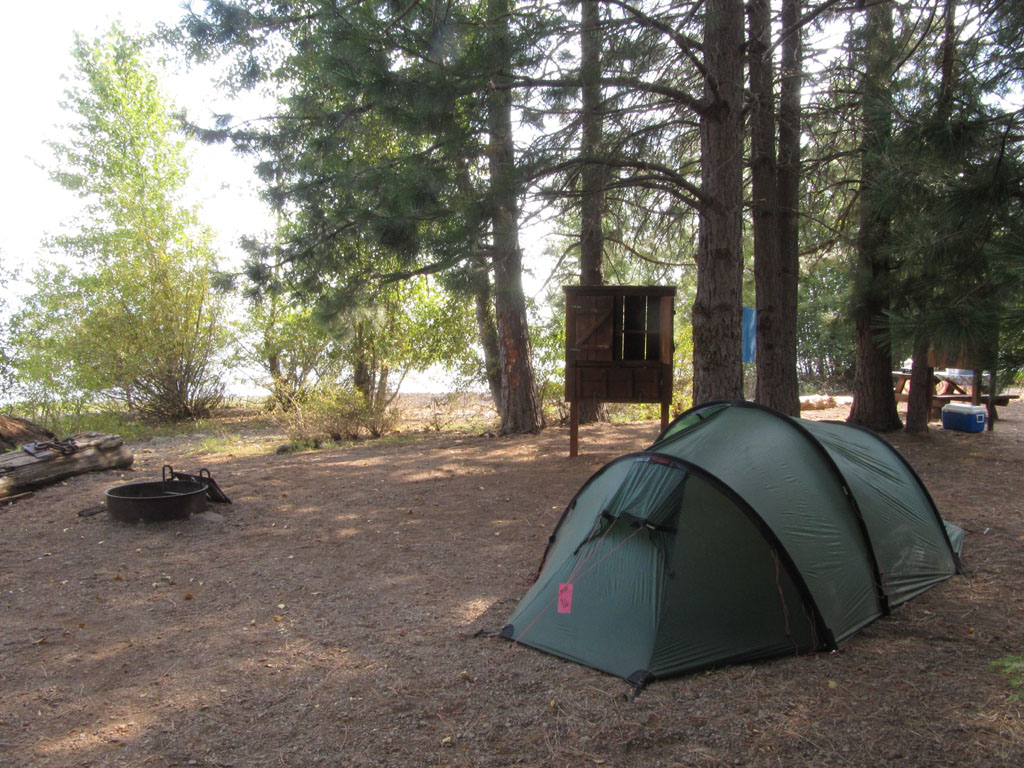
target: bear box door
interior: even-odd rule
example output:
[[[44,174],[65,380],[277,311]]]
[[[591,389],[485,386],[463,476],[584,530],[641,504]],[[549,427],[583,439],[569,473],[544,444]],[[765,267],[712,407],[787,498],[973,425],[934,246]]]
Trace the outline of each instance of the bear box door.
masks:
[[[609,294],[568,294],[566,308],[566,373],[565,390],[566,400],[573,401],[580,393],[576,392],[577,382],[576,370],[578,362],[612,362],[615,358],[614,339],[621,336],[621,330],[616,334],[615,321],[616,296]]]

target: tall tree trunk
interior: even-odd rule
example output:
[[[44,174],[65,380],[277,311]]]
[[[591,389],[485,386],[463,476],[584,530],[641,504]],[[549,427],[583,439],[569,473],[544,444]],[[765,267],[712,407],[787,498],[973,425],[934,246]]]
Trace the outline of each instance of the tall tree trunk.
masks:
[[[354,356],[353,369],[353,385],[361,394],[367,406],[371,405],[373,392],[374,374],[372,363],[368,363],[364,340],[364,331],[360,322],[355,325],[355,337],[353,345]]]
[[[501,387],[502,378],[498,336],[491,283],[491,270],[482,243],[478,243],[473,256],[469,275],[475,304],[475,316],[479,338],[484,358],[484,371],[493,403],[500,418],[504,421]],[[461,191],[471,198],[476,196],[467,160],[462,157],[458,162],[458,183]]]
[[[784,260],[780,235],[781,219],[780,191],[783,181],[782,167],[776,160],[774,77],[771,40],[771,0],[751,0],[748,6],[749,37],[747,47],[750,90],[752,100],[750,112],[751,140],[751,179],[757,321],[756,365],[757,375],[755,401],[794,416],[799,416],[799,401],[796,376],[796,275],[793,265]],[[793,115],[787,112],[788,128],[792,134]],[[782,135],[780,102],[780,145]]]
[[[956,0],[946,0],[944,8],[944,24],[943,41],[941,46],[940,69],[941,77],[938,104],[938,112],[947,119],[950,113],[955,82],[956,47],[957,39],[956,16]]]
[[[751,203],[757,318],[756,370],[757,376],[755,395],[756,402],[774,407],[770,401],[780,374],[778,367],[778,325],[784,308],[780,305],[777,170],[775,141],[774,76],[771,41],[771,15],[770,0],[750,0],[747,6],[748,24],[747,54],[751,100],[749,116],[750,132]]]
[[[912,433],[927,433],[932,406],[933,380],[934,368],[928,363],[929,352],[932,347],[932,340],[924,330],[918,329],[914,334],[911,375],[905,427],[906,431]],[[946,5],[944,39],[941,45],[940,85],[936,108],[937,115],[944,120],[948,120],[951,105],[953,64],[953,43],[956,26],[952,24],[955,7],[953,0],[947,0]],[[926,285],[937,279],[931,264],[927,262],[922,265],[920,281]]]
[[[581,180],[580,285],[598,286],[603,284],[603,224],[605,167],[599,163],[603,136],[603,121],[600,113],[601,91],[601,53],[602,43],[598,0],[581,0],[581,70],[582,132],[581,153],[583,162]]]
[[[581,96],[582,106],[581,119],[582,139],[580,259],[580,286],[599,286],[604,284],[603,267],[603,218],[605,198],[605,166],[599,163],[602,154],[603,122],[601,114],[601,61],[602,35],[598,0],[581,0]],[[591,399],[578,403],[580,424],[608,420],[607,406]]]
[[[892,362],[889,345],[887,313],[891,304],[891,266],[887,248],[890,232],[890,220],[880,201],[879,179],[886,147],[892,131],[892,107],[891,98],[893,71],[892,43],[893,29],[892,4],[883,2],[868,5],[864,32],[866,36],[861,87],[863,134],[861,148],[860,226],[857,241],[858,281],[857,289],[858,303],[855,311],[856,365],[853,392],[854,399],[849,421],[879,431],[895,430],[902,426],[896,407],[891,378]]]
[[[501,434],[535,433],[544,427],[543,416],[532,367],[525,298],[522,285],[522,255],[518,239],[518,206],[515,174],[510,81],[511,45],[509,26],[509,0],[488,0],[488,20],[490,35],[492,86],[488,95],[488,157],[490,181],[490,211],[492,222],[492,260],[494,280],[494,294],[501,372]]]
[[[279,354],[275,352],[267,356],[267,369],[270,376],[272,389],[271,394],[274,403],[284,409],[288,409],[294,405],[293,400],[294,393],[291,386],[285,380],[282,371]]]
[[[799,254],[799,222],[801,167],[801,100],[803,76],[803,54],[801,16],[801,0],[782,0],[782,28],[792,30],[781,42],[781,84],[779,101],[778,130],[779,145],[777,186],[778,200],[778,234],[783,306],[788,308],[780,344],[785,351],[785,394],[779,401],[789,400],[788,413],[794,407],[799,414],[799,393],[797,355],[797,318],[800,263]]]
[[[484,356],[484,368],[489,390],[497,412],[501,414],[502,403],[501,392],[501,369],[498,337],[495,321],[489,270],[485,260],[481,257],[474,267],[472,279],[474,286],[475,313],[478,332]]]
[[[933,368],[928,365],[928,353],[931,345],[928,338],[922,334],[918,334],[914,341],[912,357],[913,359],[908,400],[906,432],[921,433],[928,431],[928,422],[930,415]]]
[[[741,351],[742,339],[742,189],[743,121],[742,117],[744,13],[742,0],[708,0],[705,11],[704,50],[705,75],[704,104],[700,120],[703,203],[699,212],[698,270],[696,295],[692,311],[694,356],[694,402],[699,403],[719,399],[741,399],[743,395]]]
[[[757,401],[793,416],[798,416],[800,407],[797,360],[797,319],[799,264],[799,233],[800,141],[802,70],[802,40],[800,0],[783,0],[781,26],[789,33],[781,40],[781,71],[777,121],[778,149],[775,173],[774,235],[777,243],[773,262],[759,266],[759,257],[755,240],[755,278],[758,300]],[[766,43],[770,40],[770,3],[766,0],[756,0],[763,7],[756,27]],[[765,49],[760,64],[771,77],[770,50]],[[770,97],[770,79],[763,88]],[[751,41],[756,37],[752,28]]]

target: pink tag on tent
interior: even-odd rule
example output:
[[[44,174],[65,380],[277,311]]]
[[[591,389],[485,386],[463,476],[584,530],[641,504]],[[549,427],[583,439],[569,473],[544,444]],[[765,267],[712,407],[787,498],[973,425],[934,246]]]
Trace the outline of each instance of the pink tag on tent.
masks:
[[[557,613],[571,613],[572,598],[573,592],[573,584],[569,583],[561,583],[559,586]]]

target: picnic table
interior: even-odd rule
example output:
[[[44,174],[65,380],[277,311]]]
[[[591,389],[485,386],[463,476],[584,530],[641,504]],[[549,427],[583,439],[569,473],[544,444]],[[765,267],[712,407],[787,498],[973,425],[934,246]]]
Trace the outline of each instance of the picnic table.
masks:
[[[964,402],[987,405],[991,401],[994,406],[1007,405],[1011,399],[1017,399],[1019,395],[1006,393],[997,394],[994,398],[988,394],[979,393],[975,395],[972,384],[966,383],[969,379],[965,376],[934,370],[931,375],[932,381],[929,403],[929,417],[934,420],[940,418],[942,406],[949,402]],[[895,398],[897,402],[909,402],[909,396],[911,373],[907,371],[892,371]]]

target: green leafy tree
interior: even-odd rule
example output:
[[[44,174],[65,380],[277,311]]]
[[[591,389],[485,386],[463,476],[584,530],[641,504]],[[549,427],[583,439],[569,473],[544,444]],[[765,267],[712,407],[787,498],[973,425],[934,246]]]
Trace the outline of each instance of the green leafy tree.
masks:
[[[14,327],[9,304],[6,294],[10,280],[15,276],[0,265],[0,407],[7,405],[7,401],[14,389],[16,372],[16,354],[13,346],[14,334]]]
[[[371,418],[365,426],[374,437],[381,433],[374,425],[384,417],[407,374],[414,370],[424,370],[433,363],[442,362],[450,368],[457,367],[472,336],[471,316],[465,305],[466,297],[459,297],[440,288],[435,280],[424,275],[409,280],[387,284],[372,292],[365,306],[349,310],[341,320],[348,332],[347,355],[354,385],[362,396]]]
[[[854,336],[847,310],[850,288],[848,267],[842,259],[826,258],[808,266],[801,278],[797,333],[797,352],[799,376],[802,383],[814,392],[849,392],[852,385],[855,353]]]
[[[242,275],[224,274],[218,276],[218,282],[225,291],[232,291],[240,295],[246,307],[245,316],[236,322],[237,335],[234,353],[229,361],[231,368],[245,371],[252,383],[264,388],[270,393],[268,408],[289,410],[301,403],[314,392],[322,381],[333,382],[340,377],[343,365],[340,344],[334,333],[317,320],[314,305],[299,296],[292,269],[280,260],[280,241],[270,244],[246,236],[241,244],[250,255]]]
[[[262,371],[261,384],[269,388],[276,403],[286,408],[303,408],[311,397],[326,410],[343,403],[352,423],[379,437],[387,428],[389,408],[407,374],[442,362],[450,370],[463,370],[473,355],[472,299],[466,292],[447,290],[434,275],[420,275],[368,285],[352,292],[350,285],[360,285],[361,271],[369,263],[384,271],[398,269],[395,258],[378,249],[376,257],[366,254],[374,245],[347,239],[343,247],[355,250],[330,273],[320,272],[310,260],[286,261],[288,229],[304,227],[302,215],[281,229],[282,244],[269,248],[249,240],[251,259],[247,272],[248,284],[243,292],[250,306],[251,329],[240,359],[249,367]]]
[[[331,332],[315,320],[313,308],[302,304],[296,298],[277,287],[247,291],[248,312],[239,329],[238,349],[232,363],[243,369],[254,371],[253,382],[270,391],[270,407],[288,410],[307,398],[319,381],[337,378],[340,372],[340,353]]]
[[[106,396],[126,403],[130,409],[156,419],[173,420],[202,416],[218,403],[223,391],[214,363],[226,340],[222,301],[210,284],[215,261],[211,235],[180,198],[188,173],[184,141],[176,131],[172,111],[144,57],[144,44],[115,26],[104,36],[90,42],[78,35],[72,51],[76,67],[63,107],[74,116],[67,140],[50,143],[56,159],[52,178],[84,200],[82,215],[65,232],[52,238],[50,246],[73,258],[76,268],[41,269],[34,277],[35,294],[27,303],[32,309],[21,316],[20,338],[27,357],[24,370],[29,380],[56,395]]]

